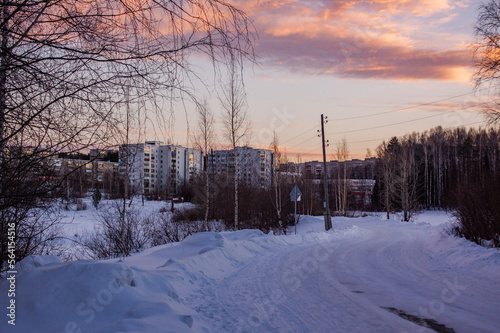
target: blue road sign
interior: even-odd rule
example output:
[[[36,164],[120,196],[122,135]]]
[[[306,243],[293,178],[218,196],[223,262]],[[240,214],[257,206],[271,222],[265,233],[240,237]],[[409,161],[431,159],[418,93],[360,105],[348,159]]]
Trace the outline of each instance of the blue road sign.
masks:
[[[301,196],[302,194],[300,190],[297,185],[295,185],[292,190],[290,194],[291,200],[292,201],[299,201],[301,200]]]

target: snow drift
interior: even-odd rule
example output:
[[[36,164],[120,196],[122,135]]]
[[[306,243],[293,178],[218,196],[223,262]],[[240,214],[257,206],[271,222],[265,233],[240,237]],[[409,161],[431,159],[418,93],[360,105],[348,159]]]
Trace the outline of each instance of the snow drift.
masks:
[[[351,219],[335,218],[333,231],[324,232],[322,218],[303,217],[297,235],[273,236],[254,230],[195,234],[182,242],[152,248],[131,257],[114,260],[62,262],[56,257],[29,257],[19,263],[16,288],[16,326],[9,325],[5,317],[0,323],[0,332],[296,332],[418,332],[435,331],[423,326],[431,322],[449,332],[494,332],[498,327],[498,307],[500,303],[500,256],[497,250],[484,248],[444,234],[442,225],[416,224],[382,220],[376,217]],[[8,285],[4,279],[0,285],[0,307],[6,310]]]

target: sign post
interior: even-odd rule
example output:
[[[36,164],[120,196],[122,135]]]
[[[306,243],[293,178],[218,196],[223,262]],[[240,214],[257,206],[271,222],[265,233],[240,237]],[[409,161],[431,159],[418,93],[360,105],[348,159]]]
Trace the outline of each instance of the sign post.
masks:
[[[294,209],[294,216],[295,234],[297,234],[296,228],[297,222],[297,201],[301,201],[301,196],[302,194],[300,190],[297,185],[295,185],[292,190],[290,194],[291,199],[294,203],[295,208]]]

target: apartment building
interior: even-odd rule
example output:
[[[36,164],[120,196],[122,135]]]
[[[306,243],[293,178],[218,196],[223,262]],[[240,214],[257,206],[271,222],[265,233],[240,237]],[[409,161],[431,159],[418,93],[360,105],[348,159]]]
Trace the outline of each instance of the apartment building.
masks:
[[[128,172],[129,188],[130,193],[156,197],[160,199],[177,194],[182,186],[188,183],[191,178],[198,172],[201,172],[203,168],[203,159],[202,152],[197,149],[187,148],[177,145],[166,145],[159,141],[147,141],[145,143],[122,145],[119,152],[120,160],[120,174],[124,177]]]
[[[203,170],[203,156],[201,150],[183,147],[178,145],[161,145],[158,150],[157,159],[157,175],[156,180],[159,193],[164,193],[171,195],[178,193],[182,186],[188,183],[193,176]]]
[[[237,147],[233,150],[216,150],[211,153],[208,158],[208,166],[210,171],[217,174],[224,173],[234,173],[236,161],[238,166],[238,179],[242,182],[251,185],[258,186],[264,188],[271,186],[272,182],[273,169],[274,165],[274,155],[271,150],[263,149],[254,149],[250,147],[244,146],[242,147]]]
[[[280,172],[287,173],[300,173],[307,179],[323,179],[323,168],[324,170],[323,162],[319,161],[307,161],[309,162],[297,163],[290,162],[280,165]],[[375,171],[377,159],[373,157],[371,158],[367,158],[363,160],[355,159],[345,161],[345,165],[348,170],[349,177],[353,178],[368,179],[373,179],[375,176]],[[331,177],[336,177],[339,170],[339,167],[342,171],[344,167],[344,163],[336,160],[327,161],[327,173],[331,179]]]

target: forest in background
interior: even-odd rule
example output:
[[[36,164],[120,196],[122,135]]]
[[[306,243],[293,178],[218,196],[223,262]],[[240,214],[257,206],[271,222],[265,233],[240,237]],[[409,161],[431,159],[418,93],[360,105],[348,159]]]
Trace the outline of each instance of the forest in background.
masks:
[[[382,143],[377,149],[378,161],[377,184],[375,188],[374,201],[378,209],[383,208],[388,213],[394,210],[402,211],[404,221],[409,221],[412,214],[420,209],[454,209],[458,224],[454,230],[457,235],[463,236],[478,243],[485,240],[494,242],[496,246],[500,246],[500,211],[497,206],[500,201],[499,189],[499,132],[497,128],[482,129],[466,128],[446,129],[436,127],[428,132],[411,134]]]

